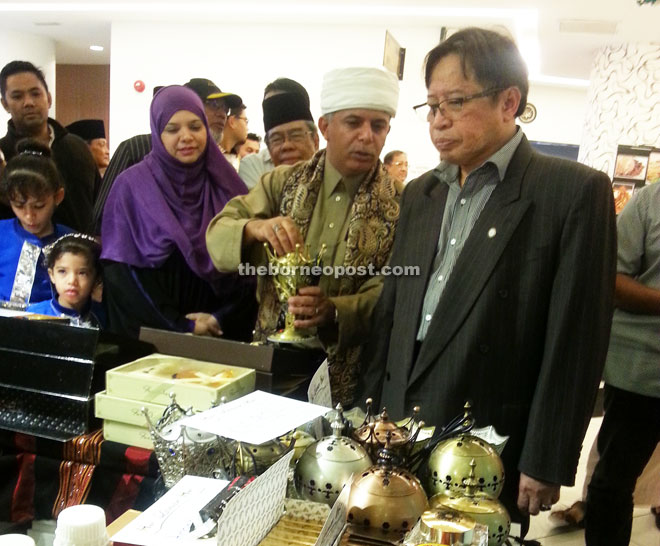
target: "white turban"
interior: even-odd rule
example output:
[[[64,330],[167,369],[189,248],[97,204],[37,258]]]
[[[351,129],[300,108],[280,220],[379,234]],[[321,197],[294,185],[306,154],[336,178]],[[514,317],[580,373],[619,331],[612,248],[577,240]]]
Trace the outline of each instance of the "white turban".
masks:
[[[395,75],[379,68],[357,67],[334,69],[324,75],[321,93],[321,107],[322,115],[348,109],[366,109],[382,111],[394,117],[396,113],[399,94],[399,84]]]

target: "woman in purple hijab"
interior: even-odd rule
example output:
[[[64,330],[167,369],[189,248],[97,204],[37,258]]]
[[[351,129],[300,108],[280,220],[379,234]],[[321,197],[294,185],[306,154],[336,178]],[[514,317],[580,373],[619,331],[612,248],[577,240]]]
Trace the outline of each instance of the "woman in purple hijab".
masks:
[[[139,163],[123,172],[115,181],[104,208],[102,230],[104,269],[104,302],[107,307],[109,330],[137,337],[140,326],[222,336],[249,341],[255,320],[256,306],[253,280],[219,273],[213,265],[206,249],[205,234],[208,223],[233,196],[247,193],[247,188],[212,139],[201,100],[193,91],[181,86],[169,86],[160,90],[153,99],[150,112],[152,151]]]

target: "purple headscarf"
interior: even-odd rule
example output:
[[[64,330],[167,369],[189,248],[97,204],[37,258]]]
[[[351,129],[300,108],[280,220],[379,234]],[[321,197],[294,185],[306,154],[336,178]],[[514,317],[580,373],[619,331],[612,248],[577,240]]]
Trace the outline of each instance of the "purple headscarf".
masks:
[[[142,161],[120,174],[113,185],[104,208],[102,227],[103,258],[142,268],[156,268],[161,266],[176,249],[180,251],[188,265],[195,274],[212,284],[222,276],[213,266],[206,247],[205,233],[210,220],[222,210],[227,201],[237,195],[247,193],[247,188],[212,139],[202,102],[193,91],[181,86],[169,86],[158,91],[152,102],[150,111],[152,150]],[[160,136],[172,116],[180,110],[190,111],[202,120],[207,130],[206,149],[197,161],[191,164],[184,164],[173,157],[166,151]]]

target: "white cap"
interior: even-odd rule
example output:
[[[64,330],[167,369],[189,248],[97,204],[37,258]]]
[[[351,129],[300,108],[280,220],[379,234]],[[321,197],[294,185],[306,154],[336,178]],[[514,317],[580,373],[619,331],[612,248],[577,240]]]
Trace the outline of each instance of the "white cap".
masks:
[[[368,109],[382,111],[394,117],[397,109],[399,93],[399,84],[395,75],[380,68],[358,67],[351,67],[332,70],[324,75],[321,93],[321,110],[323,115],[347,109]]]
[[[78,505],[64,509],[58,516],[53,546],[108,546],[109,540],[106,529],[106,524],[105,513],[102,508],[94,505]]]
[[[0,536],[0,546],[35,546],[34,540],[30,537],[26,535],[22,534],[5,534]]]

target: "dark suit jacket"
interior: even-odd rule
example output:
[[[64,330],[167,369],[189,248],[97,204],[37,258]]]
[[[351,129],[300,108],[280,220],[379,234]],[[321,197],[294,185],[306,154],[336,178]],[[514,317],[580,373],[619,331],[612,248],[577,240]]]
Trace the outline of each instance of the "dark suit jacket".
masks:
[[[543,156],[533,151],[524,137],[511,161],[504,179],[497,185],[468,238],[452,272],[415,361],[413,354],[425,291],[431,273],[448,190],[431,171],[410,183],[404,192],[391,265],[419,265],[421,276],[387,277],[374,316],[371,340],[367,347],[360,395],[373,396],[397,420],[418,404],[425,423],[442,425],[461,412],[465,399],[472,399],[477,426],[494,425],[499,433],[512,436],[503,454],[508,473],[516,474],[516,468],[533,477],[557,484],[573,484],[583,436],[590,419],[608,345],[614,290],[616,250],[615,216],[610,182],[606,175],[575,162]]]

